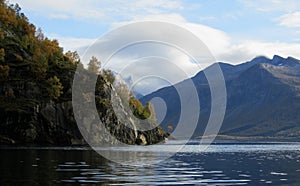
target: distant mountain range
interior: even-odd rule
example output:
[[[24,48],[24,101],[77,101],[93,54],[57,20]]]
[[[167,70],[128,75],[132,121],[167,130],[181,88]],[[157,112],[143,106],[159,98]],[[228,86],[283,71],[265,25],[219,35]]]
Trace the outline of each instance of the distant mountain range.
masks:
[[[300,60],[291,57],[285,58],[276,55],[271,59],[264,57],[257,57],[250,61],[237,65],[232,65],[220,62],[207,67],[211,68],[215,65],[219,65],[223,73],[225,79],[227,92],[227,106],[224,120],[219,134],[235,136],[257,136],[281,138],[300,138]],[[175,127],[179,120],[180,112],[180,103],[179,96],[175,88],[185,87],[186,80],[178,84],[160,89],[139,99],[144,103],[155,97],[160,97],[164,100],[168,109],[165,117],[161,124],[162,127],[166,129],[170,126]],[[200,118],[194,135],[198,136],[202,135],[210,115],[211,101],[210,89],[204,72],[201,71],[192,78],[198,92],[200,103],[201,112],[194,114],[199,114]],[[189,128],[189,123],[184,124]]]

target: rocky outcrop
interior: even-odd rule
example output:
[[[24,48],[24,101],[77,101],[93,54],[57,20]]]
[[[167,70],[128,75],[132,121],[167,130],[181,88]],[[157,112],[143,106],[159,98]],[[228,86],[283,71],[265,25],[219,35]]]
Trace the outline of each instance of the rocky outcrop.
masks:
[[[167,135],[156,123],[149,119],[143,120],[137,119],[133,114],[129,106],[125,104],[118,95],[113,86],[101,76],[98,77],[95,89],[95,96],[93,93],[93,87],[89,87],[90,82],[88,82],[90,77],[86,73],[86,71],[81,71],[81,77],[78,79],[83,80],[79,85],[73,87],[73,91],[78,94],[73,94],[73,98],[77,101],[72,103],[77,112],[75,112],[79,128],[85,139],[94,146],[106,144],[127,144],[131,145],[135,144],[142,145],[147,145],[159,143],[164,141]],[[96,105],[97,110],[95,114],[94,104]],[[85,91],[81,92],[83,88]],[[73,80],[77,82],[77,79]]]
[[[44,144],[61,145],[82,145],[86,144],[86,140],[97,145],[105,143],[114,144],[123,143],[132,145],[137,144],[142,145],[146,145],[158,143],[164,141],[166,135],[159,126],[155,126],[146,120],[145,122],[153,126],[151,130],[143,131],[135,130],[135,125],[140,125],[139,121],[134,118],[127,116],[131,115],[130,110],[126,110],[120,101],[115,103],[118,107],[118,117],[112,104],[111,95],[115,95],[112,85],[99,76],[100,80],[97,84],[96,95],[97,115],[93,115],[90,111],[86,110],[81,119],[84,124],[84,129],[80,131],[74,117],[71,95],[71,85],[69,90],[64,90],[66,92],[62,98],[56,101],[44,98],[45,93],[43,89],[44,85],[36,81],[7,81],[0,84],[1,90],[0,95],[1,99],[0,112],[0,144],[35,144],[40,145]],[[86,135],[88,139],[83,138],[81,131],[89,132]],[[96,119],[98,116],[103,125],[101,125]],[[13,95],[7,96],[8,89]],[[83,99],[88,99],[83,95]],[[89,73],[84,70],[87,75]],[[72,80],[72,77],[67,78]]]
[[[32,144],[73,145],[86,144],[87,141],[97,145],[104,143],[113,144],[121,142],[128,144],[154,144],[162,141],[166,135],[154,122],[147,120],[141,122],[133,117],[130,110],[126,109],[122,104],[119,99],[112,100],[111,95],[116,95],[112,85],[104,80],[103,75],[99,75],[96,88],[94,86],[86,92],[78,95],[78,99],[82,99],[81,104],[75,106],[82,107],[82,111],[74,115],[74,104],[72,100],[72,93],[77,90],[72,87],[74,75],[77,67],[81,68],[80,74],[83,80],[87,80],[92,76],[97,74],[92,74],[83,68],[77,52],[70,52],[64,53],[57,40],[51,40],[43,35],[40,29],[35,30],[36,26],[29,22],[25,15],[21,13],[18,5],[11,5],[4,1],[0,1],[0,114],[0,144]],[[153,126],[145,131],[139,130],[139,125]],[[93,103],[98,107],[91,110],[83,106]],[[115,110],[113,107],[113,103],[117,106]],[[80,121],[79,128],[76,124]]]

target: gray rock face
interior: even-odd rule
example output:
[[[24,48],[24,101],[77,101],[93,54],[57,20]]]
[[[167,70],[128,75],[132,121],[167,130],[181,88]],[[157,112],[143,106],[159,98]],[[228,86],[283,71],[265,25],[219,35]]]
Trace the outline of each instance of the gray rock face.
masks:
[[[249,62],[234,66],[229,64],[222,63],[218,63],[222,69],[226,83],[227,95],[227,107],[224,120],[221,129],[220,133],[227,135],[254,136],[271,136],[283,138],[300,138],[300,132],[300,65],[300,61],[291,57],[285,58],[278,56],[274,56],[272,60],[265,57],[258,57]],[[179,97],[174,87],[170,86],[161,89],[144,97],[140,100],[145,103],[155,97],[160,97],[165,100],[168,108],[166,116],[161,125],[166,129],[169,124],[175,127],[179,119],[180,111],[180,104]],[[210,106],[211,98],[210,91],[207,80],[203,72],[200,72],[192,78],[196,86],[199,96],[201,111],[199,114],[200,119],[195,132],[197,136],[202,134],[206,126],[210,114],[211,104]],[[185,80],[173,86],[184,87]],[[187,128],[190,124],[186,123]]]
[[[86,142],[78,128],[74,116],[71,94],[71,90],[66,90],[64,96],[57,101],[47,99],[40,83],[35,81],[20,81],[12,82],[8,81],[0,85],[0,94],[4,96],[8,89],[13,90],[14,96],[0,101],[3,103],[0,107],[0,144],[12,144],[63,145],[85,145]],[[120,141],[126,144],[134,145],[135,144],[153,144],[161,142],[166,138],[165,134],[155,125],[152,130],[146,131],[142,131],[134,130],[134,126],[140,124],[136,121],[128,117],[130,110],[126,110],[121,106],[118,111],[122,116],[121,118],[116,116],[114,109],[112,107],[111,97],[113,90],[112,85],[106,82],[102,79],[97,85],[96,92],[97,116],[90,114],[88,110],[83,115],[82,120],[86,128],[82,130],[88,132],[87,136],[89,137],[88,141],[95,144],[118,144]],[[107,132],[105,134],[103,126],[96,122],[98,115]],[[121,103],[116,104],[121,105]]]

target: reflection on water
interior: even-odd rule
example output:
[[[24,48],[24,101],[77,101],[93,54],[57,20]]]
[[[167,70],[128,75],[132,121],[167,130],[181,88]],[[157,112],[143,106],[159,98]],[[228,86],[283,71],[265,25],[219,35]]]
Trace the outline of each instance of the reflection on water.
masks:
[[[0,185],[29,185],[78,184],[121,185],[172,185],[176,184],[191,185],[248,185],[266,184],[279,185],[299,185],[300,181],[300,143],[276,143],[230,144],[215,144],[209,147],[206,152],[199,151],[199,146],[195,143],[191,143],[173,156],[155,165],[147,165],[138,167],[121,165],[107,160],[88,148],[72,148],[68,147],[64,148],[31,148],[12,148],[2,147],[0,150]],[[161,158],[166,154],[172,152],[177,142],[173,141],[166,145],[159,145],[147,147],[131,147],[126,149],[119,147],[114,149],[115,155],[124,155],[124,153],[119,153],[126,151],[128,156],[132,156],[132,160],[136,159],[145,163]]]

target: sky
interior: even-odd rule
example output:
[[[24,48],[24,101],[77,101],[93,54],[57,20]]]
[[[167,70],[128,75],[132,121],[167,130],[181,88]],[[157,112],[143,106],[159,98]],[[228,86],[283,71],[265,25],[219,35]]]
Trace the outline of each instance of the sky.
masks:
[[[285,57],[292,56],[300,59],[300,1],[296,0],[222,0],[215,1],[209,0],[95,0],[42,0],[38,1],[26,0],[10,0],[11,3],[18,3],[31,22],[42,29],[46,36],[58,40],[65,51],[70,50],[77,50],[82,57],[86,48],[95,41],[119,26],[134,21],[155,20],[175,23],[186,28],[199,37],[212,53],[216,61],[220,61],[235,64],[251,60],[255,57],[262,55],[271,58],[275,55],[279,55]],[[200,70],[190,64],[190,60],[181,55],[168,51],[175,56],[168,55],[169,61],[175,61],[187,72],[188,76],[192,76]],[[130,77],[136,80],[142,75],[133,75],[132,73]],[[153,87],[148,90],[142,90],[143,94],[153,90]],[[180,77],[170,82],[176,82],[183,79]],[[130,32],[127,37],[134,36],[135,32]],[[140,87],[145,86],[145,81],[143,86],[141,82]],[[146,67],[145,71],[150,71]],[[150,64],[143,63],[145,66]]]

